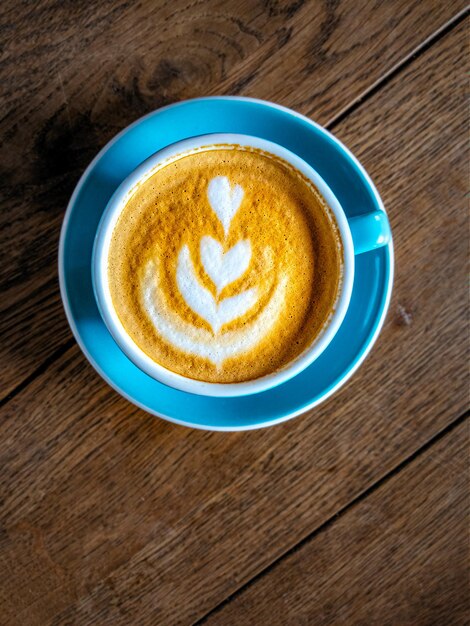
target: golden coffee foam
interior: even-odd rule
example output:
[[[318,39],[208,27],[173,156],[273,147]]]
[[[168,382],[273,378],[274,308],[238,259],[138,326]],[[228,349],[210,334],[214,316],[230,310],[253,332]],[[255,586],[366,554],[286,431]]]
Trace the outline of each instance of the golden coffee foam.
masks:
[[[284,160],[257,149],[218,145],[183,157],[164,166],[134,188],[114,228],[108,256],[108,277],[113,304],[125,330],[137,345],[155,362],[183,376],[202,381],[225,383],[251,380],[282,369],[303,353],[317,338],[333,313],[341,282],[343,253],[335,220],[322,197],[310,181]]]

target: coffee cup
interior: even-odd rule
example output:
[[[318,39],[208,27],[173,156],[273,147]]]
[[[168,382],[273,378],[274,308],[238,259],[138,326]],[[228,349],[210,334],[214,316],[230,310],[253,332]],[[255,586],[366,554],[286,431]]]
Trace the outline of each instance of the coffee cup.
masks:
[[[348,309],[352,291],[356,255],[386,244],[391,237],[386,213],[378,211],[348,219],[343,209],[328,185],[309,164],[282,146],[257,137],[237,134],[210,134],[183,140],[158,151],[139,166],[122,182],[109,201],[98,227],[93,250],[92,273],[94,292],[101,315],[109,331],[122,351],[137,367],[157,381],[185,392],[218,397],[233,397],[262,392],[285,382],[312,364],[328,346],[339,329]],[[110,252],[113,245],[113,234],[126,206],[144,184],[157,174],[163,175],[168,167],[189,156],[220,152],[222,146],[281,162],[297,173],[301,180],[319,195],[330,218],[341,256],[338,283],[329,311],[319,330],[295,357],[273,370],[250,379],[230,382],[203,380],[179,373],[153,359],[126,329],[122,317],[118,313],[109,274]],[[263,311],[274,311],[276,302],[282,304],[282,290],[273,287],[264,291],[250,287],[225,298],[225,304],[245,307],[240,314],[247,316],[246,331],[230,331],[230,319],[223,316],[230,307],[217,304],[216,297],[199,285],[195,291],[187,276],[196,284],[189,247],[180,246],[174,289],[185,296],[184,306],[203,318],[203,324],[210,324],[210,329],[195,329],[189,353],[199,350],[204,357],[215,360],[206,338],[211,332],[220,338],[221,328],[228,328],[223,334],[224,348],[230,359],[234,352],[226,337],[232,338],[240,352],[256,335],[256,319],[251,323],[249,308],[255,301],[259,290],[266,302]],[[198,234],[203,268],[213,280],[217,294],[223,293],[228,275],[236,286],[239,272],[235,262],[245,268],[247,256],[253,257],[254,242],[244,238],[226,245],[202,232]],[[226,177],[217,176],[209,182],[207,194],[215,213],[221,241],[225,235],[227,243],[232,221],[244,191],[236,184],[231,187]],[[151,299],[158,294],[152,276],[142,297],[148,299],[151,317],[169,342],[189,343],[181,335],[181,328],[172,328],[164,315],[164,303],[156,304]],[[275,266],[276,258],[268,258],[267,263]],[[204,298],[208,298],[207,307],[203,308]]]

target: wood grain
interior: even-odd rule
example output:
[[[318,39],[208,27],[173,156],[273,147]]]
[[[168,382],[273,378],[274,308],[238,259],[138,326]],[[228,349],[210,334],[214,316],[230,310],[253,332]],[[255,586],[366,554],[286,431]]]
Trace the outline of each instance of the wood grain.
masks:
[[[195,96],[226,93],[267,98],[291,106],[325,124],[355,100],[465,6],[463,0],[418,2],[403,0],[374,3],[258,0],[216,1],[129,2],[67,3],[50,0],[35,4],[9,1],[2,3],[0,18],[2,45],[0,80],[3,88],[0,130],[2,262],[0,268],[2,295],[0,333],[3,348],[0,366],[0,394],[4,396],[32,374],[71,339],[58,294],[56,261],[59,231],[66,204],[82,170],[102,145],[118,131],[139,116],[169,102]]]
[[[468,461],[469,423],[466,421],[361,502],[303,545],[301,549],[281,561],[267,574],[202,623],[208,626],[244,626],[260,624],[281,625],[290,624],[301,625],[314,624],[320,626],[343,624],[356,625],[412,624],[416,626],[433,624],[462,625],[470,623],[470,605],[468,555],[469,484]]]
[[[341,392],[308,416],[266,431],[230,434],[198,432],[172,426],[143,413],[118,396],[92,371],[76,345],[4,407],[0,427],[3,506],[1,516],[4,530],[0,543],[1,609],[8,624],[188,624],[197,620],[380,479],[461,414],[467,405],[466,333],[461,321],[465,315],[467,247],[464,239],[467,148],[461,129],[466,119],[464,94],[466,29],[463,24],[441,39],[334,129],[354,150],[377,182],[390,211],[397,252],[397,275],[392,309],[379,342],[361,370]]]

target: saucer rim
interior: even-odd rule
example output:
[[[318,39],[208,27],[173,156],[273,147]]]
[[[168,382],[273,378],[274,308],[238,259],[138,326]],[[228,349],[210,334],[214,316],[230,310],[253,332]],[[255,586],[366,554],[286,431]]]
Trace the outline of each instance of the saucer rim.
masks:
[[[389,271],[387,277],[387,286],[380,316],[376,319],[373,331],[368,341],[336,383],[317,399],[294,411],[270,420],[246,425],[226,426],[196,424],[158,412],[137,400],[118,386],[96,362],[83,342],[71,310],[65,282],[64,261],[66,232],[76,200],[91,171],[109,149],[123,136],[135,127],[158,112],[186,105],[191,102],[214,101],[233,101],[250,102],[277,109],[287,114],[298,118],[327,136],[349,157],[363,176],[380,210],[387,214],[381,198],[375,186],[367,172],[351,151],[329,131],[316,122],[305,116],[282,105],[265,100],[250,97],[236,96],[208,96],[183,100],[158,108],[137,119],[117,133],[114,137],[101,148],[85,169],[75,187],[66,208],[59,236],[58,269],[60,294],[67,320],[77,343],[89,362],[98,374],[116,391],[130,402],[148,413],[179,425],[206,431],[237,432],[265,428],[279,424],[294,418],[314,408],[325,401],[337,391],[351,378],[367,357],[376,341],[384,324],[390,304],[394,278],[394,258],[393,237],[387,245]],[[194,395],[183,391],[188,395]],[[228,396],[227,401],[232,400]]]

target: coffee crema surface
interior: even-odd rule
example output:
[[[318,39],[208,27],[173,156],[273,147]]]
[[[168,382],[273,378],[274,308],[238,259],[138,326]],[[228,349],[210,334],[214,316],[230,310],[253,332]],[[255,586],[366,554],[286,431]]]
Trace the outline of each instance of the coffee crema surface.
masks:
[[[125,330],[138,347],[156,363],[187,378],[216,383],[231,383],[251,380],[281,370],[309,348],[325,327],[334,311],[342,279],[343,253],[338,229],[334,217],[322,197],[310,181],[284,160],[254,148],[228,145],[219,145],[197,151],[165,164],[133,189],[114,227],[108,255],[108,280],[114,308]]]

